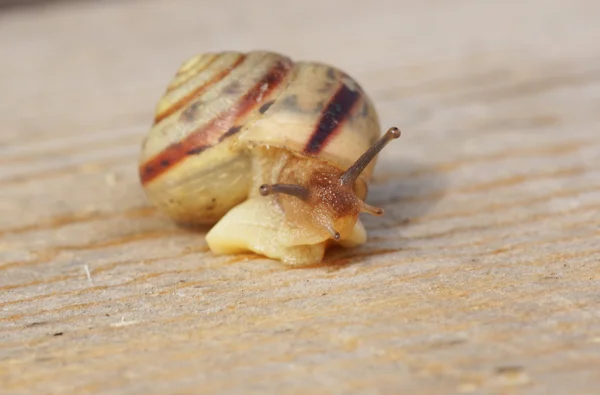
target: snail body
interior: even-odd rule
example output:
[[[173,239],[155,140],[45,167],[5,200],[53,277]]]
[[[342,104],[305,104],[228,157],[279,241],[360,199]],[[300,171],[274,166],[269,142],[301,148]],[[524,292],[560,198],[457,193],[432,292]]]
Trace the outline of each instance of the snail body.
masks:
[[[182,65],[157,105],[153,126],[144,140],[139,161],[139,172],[141,183],[150,201],[178,223],[215,224],[206,235],[207,246],[215,253],[228,254],[251,251],[292,264],[311,264],[320,262],[328,245],[334,243],[349,247],[366,242],[366,233],[358,216],[361,211],[380,216],[384,211],[364,203],[376,155],[390,140],[399,136],[399,131],[393,127],[381,138],[378,118],[372,103],[358,84],[341,70],[317,62],[294,62],[286,56],[271,52],[256,51],[248,53],[228,52],[199,54]]]

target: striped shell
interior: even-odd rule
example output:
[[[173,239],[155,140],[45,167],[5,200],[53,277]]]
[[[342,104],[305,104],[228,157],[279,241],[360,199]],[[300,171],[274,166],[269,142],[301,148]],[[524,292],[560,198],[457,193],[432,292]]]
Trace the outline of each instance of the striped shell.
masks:
[[[271,52],[254,51],[248,53],[228,52],[200,54],[186,61],[181,67],[158,103],[153,126],[143,143],[139,171],[141,182],[150,201],[178,222],[214,224],[233,207],[247,199],[264,179],[264,169],[274,165],[262,164],[263,170],[257,172],[256,168],[266,150],[278,148],[295,156],[317,158],[341,169],[349,167],[381,135],[378,118],[371,102],[358,84],[345,73],[328,65],[312,62],[294,62],[286,56]],[[375,164],[371,162],[361,175],[360,182],[365,188],[356,193],[363,199],[366,194],[366,185]]]
[[[231,146],[239,139],[272,146],[284,147],[299,153],[318,156],[343,168],[348,167],[376,140],[380,132],[377,116],[370,101],[356,82],[339,70],[319,63],[293,62],[287,57],[274,53],[257,51],[246,54],[234,52],[202,54],[194,57],[183,64],[157,106],[154,124],[143,145],[140,161],[140,178],[151,200],[180,222],[215,223],[229,208],[214,205],[218,199],[220,206],[234,205],[246,197],[249,187],[244,175],[239,175],[210,191],[205,186],[215,184],[219,174],[209,174],[225,165],[245,169],[249,168],[249,158],[234,158],[233,155],[245,156],[243,147],[232,155]],[[365,181],[369,178],[372,166],[362,174]]]

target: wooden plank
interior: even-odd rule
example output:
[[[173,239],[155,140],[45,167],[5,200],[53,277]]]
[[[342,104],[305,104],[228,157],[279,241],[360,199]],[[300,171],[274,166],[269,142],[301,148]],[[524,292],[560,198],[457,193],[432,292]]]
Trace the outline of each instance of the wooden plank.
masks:
[[[0,13],[1,86],[0,183],[0,390],[1,394],[54,393],[432,393],[464,393],[593,394],[600,385],[600,135],[600,51],[598,47],[600,2],[592,1],[507,0],[332,2],[303,1],[279,9],[274,1],[204,3],[156,0],[121,2],[58,2],[55,6],[12,8]],[[338,65],[359,80],[374,99],[384,126],[399,125],[405,133],[381,155],[368,201],[387,209],[384,218],[364,218],[371,241],[358,249],[331,254],[323,266],[295,270],[257,256],[215,257],[207,250],[203,232],[178,228],[148,205],[137,180],[136,165],[140,142],[150,124],[155,103],[180,63],[194,53],[211,50],[265,48]]]

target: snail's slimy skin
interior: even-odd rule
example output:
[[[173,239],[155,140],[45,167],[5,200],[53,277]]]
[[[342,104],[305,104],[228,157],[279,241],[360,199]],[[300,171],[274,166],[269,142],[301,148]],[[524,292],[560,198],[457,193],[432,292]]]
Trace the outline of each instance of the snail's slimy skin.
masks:
[[[366,232],[358,217],[361,210],[360,200],[353,190],[348,190],[345,203],[340,201],[344,197],[339,193],[328,194],[328,178],[339,177],[342,172],[334,166],[319,162],[312,158],[300,158],[281,149],[272,148],[268,150],[260,149],[255,150],[251,192],[246,200],[233,208],[210,230],[206,237],[210,249],[215,253],[228,254],[251,251],[295,265],[307,265],[321,262],[326,248],[332,238],[329,229],[335,229],[340,235],[339,243],[347,248],[366,242]],[[273,194],[269,196],[261,196],[259,192],[260,186],[265,184],[294,184],[306,186],[312,193],[311,198],[306,201],[284,194]]]

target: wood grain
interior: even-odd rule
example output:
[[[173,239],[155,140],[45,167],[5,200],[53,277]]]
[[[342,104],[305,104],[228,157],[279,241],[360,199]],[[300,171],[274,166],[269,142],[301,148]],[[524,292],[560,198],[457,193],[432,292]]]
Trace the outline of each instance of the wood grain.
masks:
[[[0,394],[88,393],[93,394],[238,393],[438,394],[460,393],[595,394],[600,385],[600,52],[595,37],[600,37],[600,3],[595,1],[495,0],[363,2],[346,1],[281,3],[267,0],[208,2],[154,0],[123,2],[57,2],[54,6],[11,8],[0,13],[0,119],[0,293]],[[386,209],[384,218],[364,217],[371,241],[356,250],[332,252],[324,265],[296,270],[254,255],[213,257],[203,239],[206,230],[179,229],[148,205],[135,174],[139,145],[151,123],[154,106],[179,64],[194,53],[212,50],[248,50],[257,48],[281,51],[293,57],[334,63],[354,76],[372,96],[384,126],[401,126],[404,135],[381,155],[368,202]]]

